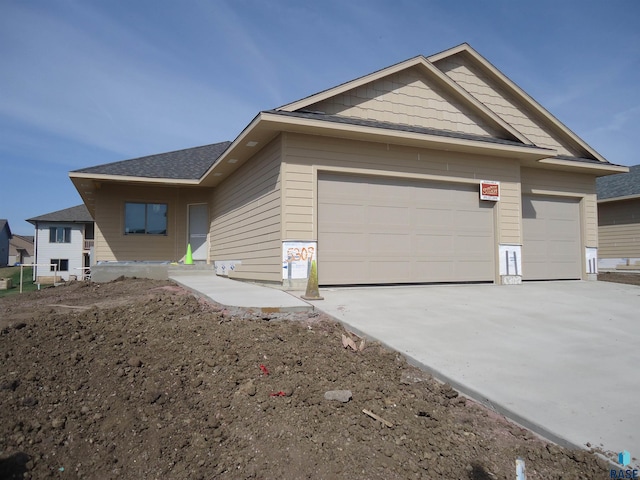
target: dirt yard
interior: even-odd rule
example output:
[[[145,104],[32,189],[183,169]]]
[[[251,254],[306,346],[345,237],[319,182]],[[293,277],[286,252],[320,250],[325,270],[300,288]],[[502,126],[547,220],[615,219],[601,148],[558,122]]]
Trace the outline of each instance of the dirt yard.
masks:
[[[612,272],[604,272],[598,274],[598,281],[604,281],[618,283],[633,285],[640,285],[640,274],[636,273]]]
[[[516,457],[525,459],[528,479],[609,479],[609,465],[587,451],[571,451],[549,444],[408,365],[401,356],[374,343],[362,343],[332,319],[316,314],[260,315],[204,302],[169,282],[129,279],[104,284],[76,283],[0,299],[0,478],[173,479],[251,478],[262,479],[514,479]],[[342,346],[345,333],[357,348]]]

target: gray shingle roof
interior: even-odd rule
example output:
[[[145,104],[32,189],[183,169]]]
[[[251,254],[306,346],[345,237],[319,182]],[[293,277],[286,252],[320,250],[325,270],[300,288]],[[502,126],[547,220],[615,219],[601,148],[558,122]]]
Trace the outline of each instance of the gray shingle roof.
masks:
[[[215,144],[203,146],[131,159],[75,170],[74,173],[87,173],[109,175],[172,179],[200,179],[227,148],[232,143],[227,141]]]
[[[596,182],[597,190],[597,196],[599,200],[621,197],[640,195],[640,165],[629,167],[629,172],[597,178]]]
[[[453,138],[480,141],[485,142],[499,144],[519,146],[526,146],[523,143],[509,140],[444,130],[385,122],[326,114],[321,112],[314,112],[302,110],[291,112],[276,110],[271,110],[264,113],[275,114],[285,116],[312,119],[344,124],[364,126],[398,131],[402,131],[426,134]]]
[[[92,222],[94,221],[85,204],[83,204],[76,206],[27,219],[28,222],[34,224],[38,221],[55,222],[83,223]]]

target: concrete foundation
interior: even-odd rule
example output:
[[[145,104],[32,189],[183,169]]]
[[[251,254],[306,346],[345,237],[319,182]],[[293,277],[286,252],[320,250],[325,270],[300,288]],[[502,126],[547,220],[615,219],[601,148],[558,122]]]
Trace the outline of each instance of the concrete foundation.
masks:
[[[168,273],[169,263],[160,264],[140,262],[108,262],[92,266],[91,273],[92,282],[101,283],[109,282],[121,277],[128,277],[145,278],[159,280],[167,280],[169,277]]]
[[[501,278],[501,284],[504,285],[518,285],[522,284],[522,277],[519,275],[502,275]]]

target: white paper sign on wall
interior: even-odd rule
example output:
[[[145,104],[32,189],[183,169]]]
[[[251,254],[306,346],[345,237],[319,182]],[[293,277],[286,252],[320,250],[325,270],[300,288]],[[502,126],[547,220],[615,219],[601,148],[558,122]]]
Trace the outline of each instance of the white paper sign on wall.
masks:
[[[317,260],[317,242],[292,241],[290,242],[283,242],[283,280],[303,279],[307,280],[312,260]]]
[[[501,244],[499,247],[499,254],[500,276],[507,275],[522,276],[522,257],[521,253],[522,247],[519,245],[509,245]]]
[[[591,274],[598,274],[598,268],[597,270],[598,265],[597,248],[591,247],[585,247],[586,267],[586,273]]]

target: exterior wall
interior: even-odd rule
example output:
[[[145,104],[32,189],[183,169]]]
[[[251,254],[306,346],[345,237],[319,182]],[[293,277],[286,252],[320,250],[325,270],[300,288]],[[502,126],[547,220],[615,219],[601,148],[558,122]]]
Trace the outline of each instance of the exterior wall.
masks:
[[[104,183],[96,193],[94,261],[168,261],[175,262],[183,260],[186,253],[188,232],[187,231],[188,205],[192,203],[208,203],[210,196],[210,188],[153,187],[138,185],[114,184]],[[167,203],[167,235],[124,235],[124,212],[125,202]]]
[[[284,174],[282,240],[304,240],[317,241],[317,176],[319,171],[391,176],[416,179],[473,184],[478,184],[480,179],[501,181],[501,200],[496,207],[497,243],[522,244],[521,215],[520,167],[518,161],[456,153],[435,151],[390,145],[293,134],[285,134],[285,161],[282,166]],[[321,246],[317,255],[322,256]]]
[[[47,265],[50,264],[52,259],[68,259],[68,271],[59,272],[58,278],[68,282],[72,276],[76,278],[82,278],[84,235],[84,224],[56,222],[38,222],[37,227],[35,245],[37,246],[36,259],[37,266],[33,268],[36,281],[53,281],[54,274]],[[50,243],[50,227],[66,227],[71,228],[71,243]]]
[[[640,259],[640,198],[631,200],[606,202],[598,204],[599,244],[599,258],[634,259]]]
[[[534,168],[522,168],[522,194],[546,195],[579,198],[580,202],[582,239],[583,247],[598,247],[597,203],[595,175],[581,174]]]
[[[9,265],[13,265],[17,263],[28,264],[33,263],[34,260],[32,256],[33,248],[34,247],[32,242],[19,235],[13,235],[9,243]]]
[[[9,253],[9,230],[6,226],[0,230],[0,267],[5,267],[8,265]]]
[[[213,261],[242,261],[230,275],[236,278],[278,282],[282,281],[281,202],[281,137],[278,137],[239,168],[228,178],[213,190],[210,201],[212,213],[210,254]]]
[[[496,132],[478,117],[427,78],[418,68],[411,68],[403,71],[310,106],[307,110],[320,111],[329,114],[408,125],[433,128],[486,136],[495,136]]]
[[[435,62],[436,66],[471,94],[524,135],[537,146],[554,149],[561,155],[576,156],[580,157],[586,154],[565,141],[536,116],[533,112],[527,110],[521,103],[501,88],[487,75],[472,63],[464,54],[458,54]]]

